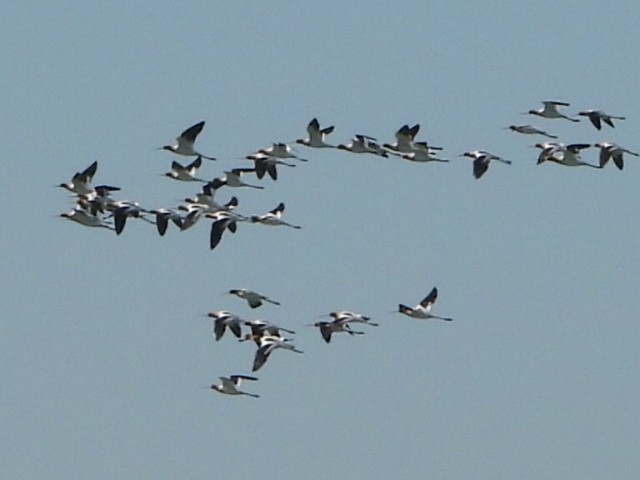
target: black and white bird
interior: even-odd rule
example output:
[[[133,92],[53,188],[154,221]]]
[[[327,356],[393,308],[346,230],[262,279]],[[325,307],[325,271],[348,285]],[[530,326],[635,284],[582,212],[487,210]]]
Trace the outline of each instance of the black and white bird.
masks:
[[[60,214],[60,217],[68,219],[87,227],[97,227],[106,228],[110,230],[115,230],[113,226],[112,226],[99,216],[91,213],[83,209],[75,208],[68,212]]]
[[[210,312],[206,315],[212,319],[212,330],[216,341],[219,341],[225,333],[227,327],[238,338],[242,338],[242,326],[245,321],[238,316],[226,310],[220,310],[218,311]]]
[[[247,156],[244,158],[254,161],[254,170],[258,179],[262,179],[267,174],[275,181],[278,177],[277,165],[282,165],[290,167],[295,167],[296,165],[284,161],[276,157],[270,156],[260,152]]]
[[[182,181],[194,181],[206,183],[206,181],[195,176],[198,170],[202,164],[202,157],[198,156],[193,162],[186,166],[184,166],[177,161],[173,161],[171,166],[171,170],[164,175],[170,178]]]
[[[312,148],[336,148],[336,147],[325,142],[326,136],[333,132],[335,126],[326,127],[321,129],[317,118],[313,118],[307,126],[308,138],[300,139],[296,140],[296,143]]]
[[[321,321],[308,325],[319,328],[322,337],[326,343],[330,343],[332,335],[336,333],[347,333],[352,336],[355,335],[364,335],[364,332],[350,330],[349,322],[352,320],[342,317],[341,318],[337,318],[332,321]]]
[[[164,236],[168,227],[169,221],[173,222],[181,231],[183,229],[183,225],[184,219],[176,209],[158,208],[149,211],[149,213],[155,215],[155,222],[157,230],[160,236]]]
[[[419,304],[414,307],[410,307],[403,304],[399,304],[398,309],[399,312],[413,318],[422,319],[437,319],[447,321],[452,321],[452,318],[437,316],[430,313],[430,312],[437,298],[438,292],[435,286],[431,291]]]
[[[619,170],[622,170],[624,165],[623,155],[626,153],[637,157],[640,156],[638,153],[631,151],[611,142],[599,142],[593,146],[600,148],[599,160],[599,164],[601,168],[607,164],[609,160],[613,160],[614,163]]]
[[[615,128],[613,121],[613,119],[620,120],[625,120],[625,117],[619,116],[610,115],[600,110],[595,110],[592,109],[579,112],[578,115],[588,117],[589,119],[596,129],[601,130],[603,122],[610,126],[610,127]]]
[[[547,143],[539,143],[535,145],[538,148],[542,149],[537,161],[537,165],[547,161],[555,163],[560,165],[572,167],[586,166],[594,168],[603,168],[599,165],[596,165],[580,160],[581,156],[581,151],[590,147],[590,144],[573,144],[567,145],[545,142]]]
[[[239,388],[243,380],[254,381],[259,380],[255,377],[243,375],[233,375],[229,377],[219,377],[222,383],[220,384],[214,384],[209,387],[211,389],[218,392],[231,395],[244,395],[256,398],[259,398],[259,395],[242,391]]]
[[[188,156],[198,156],[208,160],[216,160],[216,158],[204,155],[194,149],[194,145],[197,137],[203,129],[205,122],[201,121],[182,132],[180,136],[176,138],[176,143],[173,145],[166,145],[159,148],[161,149],[169,151],[179,155]]]
[[[97,171],[98,162],[94,161],[91,165],[81,172],[76,172],[69,183],[60,183],[58,186],[67,190],[77,195],[86,195],[93,194],[96,190],[91,186],[91,182]],[[117,190],[120,190],[116,187],[108,187]]]
[[[342,311],[334,311],[329,313],[329,316],[335,321],[340,321],[348,323],[360,323],[369,325],[374,326],[379,326],[377,323],[371,322],[371,318],[362,314],[344,310]]]
[[[245,174],[256,173],[256,168],[235,168],[229,171],[225,171],[223,176],[215,178],[211,181],[212,188],[216,189],[222,186],[232,187],[234,188],[247,187],[257,189],[264,189],[264,186],[249,184],[243,181],[242,178]]]
[[[408,154],[414,152],[413,142],[420,128],[419,123],[411,127],[405,124],[395,132],[396,142],[392,144],[383,144],[382,146],[393,153],[400,154]]]
[[[433,147],[427,144],[427,142],[413,142],[413,153],[406,153],[401,155],[402,158],[409,161],[422,163],[431,162],[449,162],[449,160],[436,157],[436,155],[443,149],[440,147]]]
[[[271,147],[260,149],[257,153],[261,153],[265,155],[274,157],[284,159],[290,158],[305,162],[309,160],[299,157],[291,152],[291,148],[288,144],[284,143],[273,143]]]
[[[248,219],[233,212],[228,210],[220,210],[213,213],[206,213],[205,217],[213,219],[210,234],[210,249],[213,250],[220,242],[224,231],[228,229],[231,233],[235,233],[237,228],[237,222],[242,221],[248,221]]]
[[[476,150],[463,153],[461,156],[467,157],[473,159],[473,174],[476,179],[480,178],[485,174],[489,167],[490,161],[498,161],[505,164],[509,164],[513,163],[509,160],[504,159],[498,156],[483,150]]]
[[[558,111],[558,107],[570,106],[570,104],[565,102],[555,101],[543,101],[543,107],[537,110],[531,110],[526,113],[544,118],[550,119],[554,119],[561,118],[569,120],[573,122],[578,122],[581,120],[574,118],[570,117],[563,114]]]
[[[281,202],[277,207],[265,214],[261,215],[254,215],[250,217],[252,223],[260,223],[265,225],[274,226],[285,226],[296,229],[301,229],[301,226],[291,224],[286,222],[281,219],[285,207],[284,203]]]
[[[524,125],[518,125],[520,126],[512,125],[506,128],[518,133],[530,135],[536,134],[544,136],[553,139],[557,139],[558,137],[554,135],[548,133],[531,125],[528,124]]]
[[[263,337],[260,342],[260,346],[255,353],[252,371],[256,371],[264,365],[271,354],[274,350],[279,349],[288,350],[297,353],[302,354],[303,352],[299,350],[291,343],[286,339],[274,337]]]
[[[134,218],[143,220],[149,223],[155,223],[144,216],[148,211],[140,206],[137,202],[123,201],[115,201],[107,207],[112,210],[115,229],[117,235],[120,235],[124,229],[128,218]]]
[[[283,341],[291,341],[282,337],[281,332],[285,332],[293,335],[295,332],[286,328],[275,325],[272,323],[257,319],[258,320],[246,321],[245,320],[244,325],[249,326],[252,332],[247,334],[242,338],[239,341],[253,340],[258,346],[261,346],[262,340],[267,338],[283,339]]]
[[[263,302],[267,302],[276,305],[280,305],[280,303],[265,296],[257,292],[251,290],[243,289],[231,289],[228,293],[236,296],[242,299],[246,300],[249,306],[254,309],[261,306]]]
[[[377,142],[376,138],[360,134],[356,134],[351,140],[351,142],[347,144],[341,144],[336,147],[338,149],[354,153],[366,153],[380,156],[387,158],[389,153],[375,142]]]

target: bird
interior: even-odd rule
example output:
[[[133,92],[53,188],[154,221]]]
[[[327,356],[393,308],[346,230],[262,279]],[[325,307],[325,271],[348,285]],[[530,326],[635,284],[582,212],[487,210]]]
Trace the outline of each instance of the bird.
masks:
[[[184,166],[177,161],[173,161],[171,166],[171,170],[164,175],[168,177],[176,180],[185,181],[194,181],[206,183],[206,181],[199,178],[195,177],[197,170],[201,167],[202,163],[202,157],[198,156],[191,164]]]
[[[240,298],[246,300],[250,307],[254,309],[261,306],[263,302],[267,302],[276,305],[280,305],[280,303],[269,298],[257,292],[251,290],[243,289],[232,289],[227,293],[235,295]]]
[[[60,183],[58,186],[78,195],[86,194],[90,194],[94,192],[94,188],[91,186],[91,182],[97,171],[98,162],[94,161],[91,165],[81,172],[76,172],[69,183]]]
[[[601,130],[602,125],[600,124],[603,122],[609,125],[610,127],[615,128],[615,126],[612,120],[614,119],[621,120],[625,120],[625,117],[619,116],[615,116],[607,114],[600,110],[595,110],[592,109],[579,112],[578,115],[588,117],[591,122],[597,130]]]
[[[405,124],[395,132],[396,142],[392,144],[383,144],[384,148],[396,153],[413,153],[414,149],[412,144],[420,128],[419,123],[411,127]]]
[[[337,146],[337,149],[348,151],[352,153],[367,153],[377,155],[386,158],[388,157],[388,152],[378,145],[375,138],[365,135],[357,134],[351,139],[351,143],[347,144],[341,144]]]
[[[531,110],[527,112],[528,114],[535,115],[539,116],[543,118],[552,119],[561,118],[569,120],[573,122],[579,122],[579,119],[569,117],[563,114],[558,111],[558,107],[565,106],[570,106],[570,104],[565,102],[553,101],[542,101],[544,106],[538,110]]]
[[[283,159],[286,158],[291,158],[296,159],[300,161],[307,162],[308,160],[304,158],[301,158],[291,152],[291,148],[288,144],[284,143],[273,143],[271,147],[260,149],[257,153],[261,153],[270,156]]]
[[[473,159],[473,174],[476,179],[481,178],[488,169],[490,162],[494,160],[505,164],[509,164],[513,163],[509,160],[507,160],[483,150],[476,150],[463,153],[461,156],[468,157]]]
[[[264,365],[272,352],[276,349],[280,348],[295,352],[301,354],[304,353],[286,340],[286,339],[275,337],[265,337],[260,340],[260,345],[255,354],[252,371],[256,371]]]
[[[245,158],[254,161],[254,169],[258,179],[262,179],[267,173],[274,181],[278,179],[277,165],[284,165],[290,167],[295,167],[296,165],[283,161],[276,157],[270,156],[259,152],[254,154],[246,156]]]
[[[417,305],[413,308],[403,304],[399,304],[398,311],[413,318],[422,319],[437,319],[447,321],[452,321],[452,318],[437,316],[430,313],[430,311],[437,298],[438,292],[435,286],[428,295]]]
[[[265,225],[276,226],[285,226],[290,227],[296,229],[301,229],[301,226],[290,224],[280,219],[285,208],[285,204],[281,202],[277,207],[265,214],[261,215],[254,215],[250,217],[251,222],[256,223],[260,223]]]
[[[370,321],[370,317],[357,313],[349,311],[334,311],[329,313],[329,316],[335,320],[343,321],[347,323],[360,323],[367,324],[373,326],[379,326],[379,324]]]
[[[246,183],[240,178],[245,174],[257,172],[255,168],[235,168],[229,171],[225,171],[223,176],[214,178],[211,183],[212,188],[216,189],[225,186],[237,188],[242,187],[248,187],[256,189],[263,189],[265,187]]]
[[[170,220],[181,230],[183,229],[183,218],[177,210],[173,209],[161,208],[149,210],[149,214],[154,214],[156,219],[155,223],[160,236],[164,236],[168,227]]]
[[[194,149],[194,144],[197,137],[203,129],[205,122],[201,121],[182,132],[179,137],[176,138],[176,143],[173,145],[165,145],[159,149],[167,150],[176,154],[186,156],[198,156],[208,160],[216,160],[216,158],[204,155]]]
[[[120,235],[124,229],[127,218],[138,218],[148,222],[149,223],[153,223],[152,221],[145,218],[144,215],[148,211],[139,206],[137,202],[119,201],[109,206],[113,209],[113,215],[115,230],[117,235]]]
[[[527,124],[528,125],[518,125],[520,126],[512,125],[507,128],[518,133],[525,134],[537,134],[545,136],[553,139],[557,139],[558,137],[550,134],[531,125]]]
[[[283,339],[280,332],[285,332],[291,334],[295,334],[295,332],[286,328],[280,327],[268,322],[257,319],[259,320],[245,321],[243,325],[249,326],[252,332],[247,334],[242,338],[239,341],[253,340],[259,347],[263,338],[273,337]]]
[[[218,311],[210,312],[206,315],[212,319],[212,328],[215,340],[219,341],[225,333],[227,326],[234,335],[238,338],[242,338],[242,324],[245,322],[240,317],[226,310],[220,310]]]
[[[581,161],[580,158],[580,151],[590,147],[590,144],[572,144],[568,145],[548,143],[540,143],[535,146],[542,149],[541,155],[539,155],[537,164],[543,163],[545,161],[550,161],[561,165],[573,167],[582,166],[586,166],[594,168],[603,168],[599,165],[596,165]],[[558,152],[561,156],[557,156]]]
[[[65,213],[60,214],[60,217],[68,219],[76,222],[84,226],[91,227],[99,227],[106,228],[111,230],[115,230],[114,227],[107,223],[103,219],[98,216],[79,208],[75,208],[70,211]]]
[[[599,163],[601,168],[605,166],[611,158],[619,170],[622,170],[624,165],[623,154],[626,153],[637,157],[639,154],[631,151],[611,142],[599,142],[593,146],[600,148]]]
[[[311,326],[319,328],[322,337],[326,343],[330,343],[332,334],[344,332],[350,334],[351,336],[356,335],[364,335],[364,332],[355,331],[351,330],[348,324],[349,322],[348,318],[340,317],[342,318],[337,318],[332,321],[324,321],[316,322],[308,326]]]
[[[410,161],[423,163],[430,162],[450,162],[446,159],[441,159],[436,157],[437,152],[442,150],[442,148],[429,146],[426,142],[413,142],[413,152],[400,155],[402,158]]]
[[[244,395],[256,398],[259,398],[259,395],[242,391],[238,389],[240,386],[243,380],[255,381],[259,380],[255,377],[243,375],[233,375],[229,377],[219,377],[222,383],[220,384],[212,384],[209,388],[218,392],[231,395]]]
[[[311,148],[336,148],[336,147],[325,142],[325,137],[334,131],[334,126],[326,127],[320,130],[320,125],[317,118],[313,118],[309,123],[307,127],[309,138],[299,139],[295,142]]]
[[[238,221],[249,221],[246,218],[227,210],[221,210],[213,213],[206,213],[205,217],[214,219],[211,227],[210,236],[210,249],[213,250],[219,243],[225,230],[228,229],[231,233],[235,233]]]

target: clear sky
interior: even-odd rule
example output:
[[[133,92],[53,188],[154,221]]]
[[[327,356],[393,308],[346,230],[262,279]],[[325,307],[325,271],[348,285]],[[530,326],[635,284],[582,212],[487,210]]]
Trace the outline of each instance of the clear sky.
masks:
[[[536,165],[535,137],[516,134],[502,127],[530,123],[558,135],[564,143],[612,141],[639,151],[640,6],[633,1],[327,2],[298,2],[8,2],[1,14],[3,74],[0,78],[0,127],[4,172],[0,179],[2,210],[0,377],[3,385],[0,407],[0,477],[10,479],[128,478],[463,479],[637,479],[640,474],[639,368],[640,256],[640,159],[629,157],[623,171]],[[263,213],[285,201],[285,218],[302,230],[243,224],[210,252],[206,221],[183,233],[172,228],[162,239],[149,223],[131,221],[121,236],[86,228],[58,217],[74,205],[69,193],[54,187],[97,159],[96,182],[119,185],[119,195],[149,208],[174,205],[198,187],[161,177],[176,157],[159,149],[192,123],[207,121],[197,147],[221,160],[205,163],[199,174],[211,178],[234,166],[251,166],[241,157],[272,142],[299,139],[313,116],[335,128],[328,141],[342,143],[361,132],[389,142],[400,125],[420,123],[418,138],[442,147],[449,164],[419,164],[341,152],[296,150],[311,161],[281,171],[279,181],[262,180],[263,191],[219,191],[221,201],[237,194],[241,214]],[[250,374],[254,348],[227,336],[214,343],[206,312],[226,308],[248,319],[262,318],[296,330],[295,343],[305,353],[276,352],[247,388],[261,398],[226,396],[204,389],[224,374]],[[546,100],[569,101],[568,114],[595,107],[628,118],[614,129],[521,115]],[[328,346],[309,324],[333,310],[356,309],[382,324],[355,338],[340,334]],[[440,293],[434,312],[455,318],[453,322],[419,321],[393,313],[399,303],[415,304],[435,285]],[[458,155],[483,148],[513,161],[513,165],[493,164],[482,180],[472,178],[470,161]],[[252,287],[282,302],[253,311],[225,290]],[[597,163],[597,149],[588,149],[582,159]]]

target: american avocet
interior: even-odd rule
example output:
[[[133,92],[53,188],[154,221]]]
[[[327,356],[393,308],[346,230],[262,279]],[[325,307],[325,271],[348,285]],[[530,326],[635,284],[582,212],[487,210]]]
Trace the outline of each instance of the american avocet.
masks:
[[[92,178],[95,176],[98,164],[96,160],[91,165],[81,172],[76,172],[69,183],[60,183],[58,186],[78,195],[84,195],[93,193],[94,189],[91,185]]]
[[[184,166],[177,161],[173,161],[171,166],[171,170],[164,175],[168,177],[176,180],[185,181],[190,181],[205,182],[205,180],[195,177],[197,170],[201,167],[202,163],[202,157],[198,156],[190,165]]]
[[[378,326],[378,324],[370,321],[370,317],[366,316],[362,314],[349,311],[334,311],[329,313],[329,316],[335,321],[343,321],[347,323],[361,323],[370,325],[374,326]]]
[[[365,332],[354,331],[350,328],[348,324],[350,320],[346,318],[339,318],[332,321],[322,321],[309,325],[315,327],[319,328],[322,337],[326,343],[330,343],[332,334],[337,333],[345,332],[351,335],[363,335]]]
[[[244,157],[254,161],[254,168],[257,178],[261,179],[268,173],[273,180],[277,180],[278,176],[276,165],[284,165],[289,167],[293,167],[297,166],[274,157],[259,152],[254,154]]]
[[[341,144],[337,146],[338,149],[348,151],[352,153],[362,153],[377,154],[371,147],[370,149],[369,143],[377,140],[372,137],[365,135],[357,134],[351,139],[351,143],[347,144]],[[383,156],[389,156],[385,150]]]
[[[610,127],[615,128],[615,126],[612,120],[614,119],[621,120],[625,120],[626,117],[609,115],[602,111],[598,110],[586,110],[578,113],[578,115],[588,117],[591,122],[595,127],[596,129],[601,130],[601,123],[603,122],[609,125]]]
[[[259,320],[245,321],[244,324],[250,327],[252,333],[244,335],[246,336],[238,341],[253,340],[259,347],[263,338],[270,337],[274,337],[278,339],[282,339],[285,341],[290,341],[283,338],[280,332],[285,332],[291,334],[295,334],[295,332],[286,328],[280,327],[268,322],[257,319]]]
[[[289,227],[300,230],[301,226],[291,224],[286,222],[281,219],[282,214],[285,208],[285,204],[281,202],[276,208],[263,215],[254,215],[250,217],[251,222],[265,224],[263,225],[278,226],[285,226]]]
[[[304,145],[313,148],[335,148],[335,146],[328,144],[324,141],[327,135],[333,132],[335,126],[326,127],[320,130],[320,125],[317,118],[313,118],[307,126],[308,138],[296,140],[296,143]]]
[[[275,349],[280,348],[295,352],[296,353],[302,354],[303,352],[290,343],[285,339],[274,337],[266,337],[261,339],[260,343],[261,343],[255,354],[252,371],[256,371],[262,367],[266,362],[269,356]]]
[[[395,153],[413,153],[414,149],[412,144],[420,128],[419,123],[411,127],[405,124],[395,133],[396,142],[392,144],[383,144],[384,148]]]
[[[554,144],[546,144],[536,144],[537,147],[543,149],[538,158],[538,164],[548,161],[562,165],[571,167],[586,166],[594,168],[603,168],[599,165],[596,165],[581,161],[580,158],[580,151],[590,147],[590,144],[571,144],[566,146],[561,143],[554,146]],[[556,155],[560,153],[560,157]]]
[[[150,214],[154,214],[156,219],[155,222],[158,232],[160,236],[164,236],[168,227],[170,220],[181,230],[183,230],[183,218],[180,214],[176,209],[159,208],[148,211]]]
[[[432,147],[427,144],[427,142],[414,142],[413,145],[414,150],[412,153],[402,154],[401,156],[402,158],[410,161],[423,163],[430,162],[449,162],[449,160],[436,157],[438,151],[443,149],[439,147]]]
[[[108,206],[113,211],[113,215],[115,230],[117,235],[120,235],[124,229],[127,218],[136,218],[141,219],[149,223],[155,223],[144,216],[144,214],[149,212],[142,207],[141,208],[137,202],[121,201],[117,201]]]
[[[84,226],[91,227],[100,227],[109,229],[114,231],[114,227],[109,224],[103,219],[100,217],[82,209],[75,208],[69,212],[63,213],[59,216],[74,221]]]
[[[204,127],[205,122],[201,121],[185,130],[180,136],[176,138],[176,144],[172,145],[166,145],[160,148],[180,155],[187,156],[198,156],[210,160],[216,160],[216,158],[204,155],[194,149],[194,144],[197,137]]]
[[[468,157],[473,159],[473,174],[476,179],[481,178],[488,169],[491,161],[498,161],[505,164],[509,164],[513,163],[509,160],[504,159],[498,156],[483,150],[476,150],[463,153],[462,156]]]
[[[518,125],[520,126],[512,125],[507,128],[518,133],[531,135],[533,134],[537,134],[545,136],[549,138],[555,139],[559,138],[556,136],[548,133],[533,126],[526,124],[528,125]]]
[[[626,153],[637,157],[639,154],[631,151],[611,142],[600,142],[595,144],[596,147],[600,148],[599,163],[602,168],[608,163],[609,159],[613,160],[618,169],[622,170],[624,165],[623,154]]]
[[[273,143],[271,147],[260,149],[257,153],[261,153],[270,156],[283,159],[291,158],[306,162],[308,160],[304,158],[301,158],[291,152],[291,148],[288,144],[284,143]]]
[[[565,106],[570,106],[570,104],[565,102],[553,101],[542,101],[544,106],[538,110],[531,110],[527,112],[529,114],[539,116],[543,118],[552,119],[561,118],[569,120],[573,122],[579,122],[579,119],[569,117],[563,114],[558,111],[558,107]]]
[[[452,321],[452,319],[447,317],[442,317],[431,314],[430,311],[437,298],[438,292],[435,286],[428,295],[417,305],[413,308],[403,304],[399,304],[398,311],[413,318],[424,319],[437,319],[447,321]]]
[[[210,389],[214,390],[221,393],[232,395],[244,395],[256,398],[259,398],[259,395],[242,391],[238,389],[242,382],[242,380],[256,381],[259,380],[255,377],[243,375],[233,375],[229,377],[219,377],[222,383],[220,384],[214,384],[210,386]]]
[[[234,335],[238,338],[242,338],[242,329],[241,327],[244,322],[240,317],[226,310],[220,310],[218,311],[210,312],[206,315],[212,319],[212,330],[216,341],[220,340],[224,334],[227,327],[229,328]]]
[[[205,216],[214,220],[211,227],[210,236],[210,249],[214,249],[219,243],[225,230],[228,229],[231,233],[235,233],[238,221],[248,221],[248,219],[244,217],[227,210],[222,210],[212,213],[206,213]]]
[[[247,301],[248,305],[252,308],[256,308],[261,306],[263,302],[267,302],[276,305],[280,305],[280,303],[269,298],[257,292],[251,290],[243,289],[231,289],[228,293],[236,296]]]
[[[248,184],[241,179],[243,175],[256,172],[255,168],[235,168],[229,171],[225,171],[223,176],[215,178],[211,181],[212,188],[216,189],[224,186],[236,188],[243,187],[248,187],[256,189],[264,189],[263,186]]]

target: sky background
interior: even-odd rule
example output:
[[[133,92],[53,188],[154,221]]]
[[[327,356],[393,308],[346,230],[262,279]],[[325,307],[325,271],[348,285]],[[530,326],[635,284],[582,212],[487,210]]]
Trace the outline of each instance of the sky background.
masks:
[[[611,141],[639,151],[640,8],[636,2],[556,1],[522,2],[326,2],[312,4],[291,1],[195,2],[9,2],[1,14],[0,138],[5,168],[0,180],[2,211],[0,378],[0,462],[3,479],[209,478],[404,479],[636,479],[640,474],[639,365],[640,259],[638,219],[640,160],[629,156],[623,171],[536,165],[535,136],[518,135],[502,127],[530,123],[560,136],[565,143]],[[336,128],[328,140],[336,145],[361,132],[389,142],[400,125],[420,123],[418,138],[442,147],[449,164],[420,164],[329,150],[296,150],[311,161],[280,171],[280,180],[263,179],[264,191],[219,190],[217,200],[238,196],[241,214],[263,213],[285,201],[285,220],[304,226],[299,230],[243,224],[210,252],[206,221],[183,233],[171,228],[162,239],[149,223],[130,221],[122,235],[82,227],[57,216],[74,206],[69,193],[54,187],[97,159],[99,166],[94,182],[122,186],[117,197],[138,201],[147,208],[167,207],[196,192],[198,186],[161,177],[176,157],[159,149],[192,123],[207,121],[196,147],[221,160],[204,164],[199,174],[209,179],[234,166],[251,166],[241,157],[272,142],[300,139],[311,117]],[[247,319],[262,318],[296,330],[295,343],[305,355],[276,351],[247,388],[262,398],[224,396],[203,388],[227,374],[250,374],[254,348],[227,336],[214,343],[206,312],[226,308]],[[546,100],[569,101],[568,115],[590,107],[628,117],[614,129],[521,115]],[[360,336],[337,335],[328,346],[309,324],[329,311],[358,310],[382,324]],[[434,313],[455,318],[453,322],[419,321],[394,313],[398,303],[414,305],[435,285],[440,290]],[[512,165],[494,164],[480,181],[472,178],[471,162],[458,154],[482,148],[514,161]],[[282,302],[251,311],[243,301],[222,293],[232,288],[252,288]],[[597,149],[584,151],[583,160],[597,162]]]

